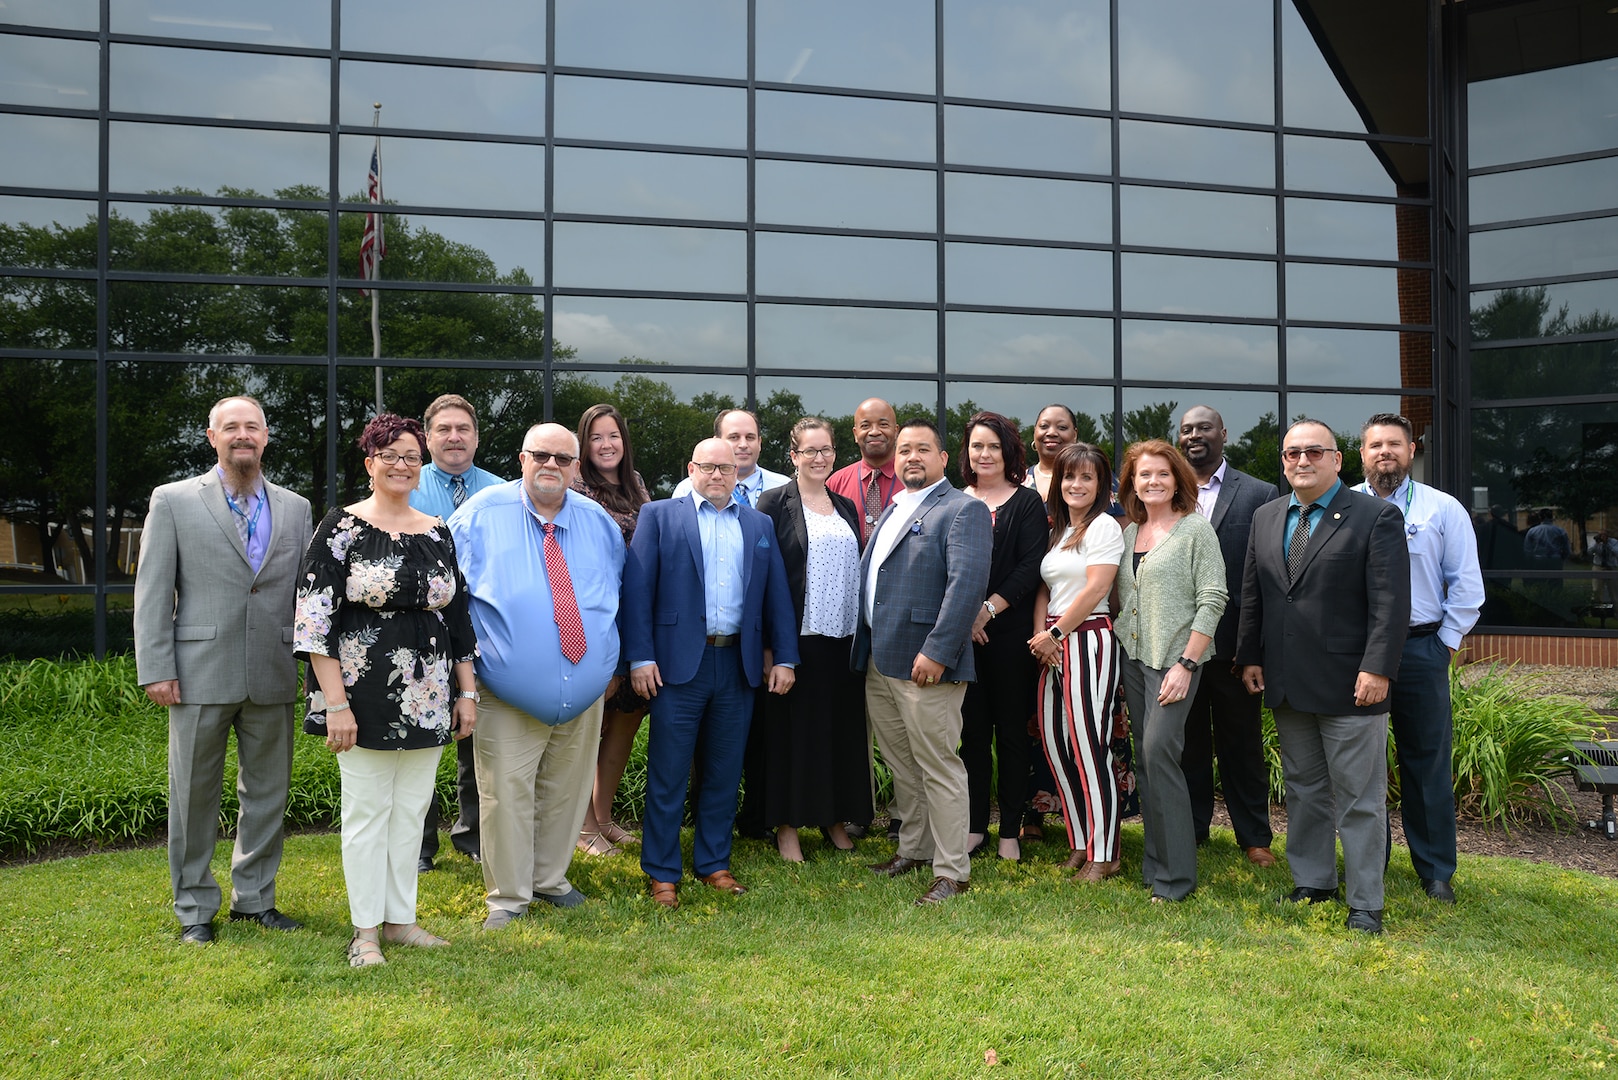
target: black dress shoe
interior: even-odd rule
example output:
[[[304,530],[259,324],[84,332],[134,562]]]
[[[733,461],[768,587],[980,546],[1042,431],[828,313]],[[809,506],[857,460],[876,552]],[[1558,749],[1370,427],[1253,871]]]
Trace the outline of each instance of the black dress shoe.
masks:
[[[1371,934],[1383,934],[1382,910],[1375,910],[1350,908],[1345,924],[1348,929],[1355,930]]]
[[[418,873],[424,873],[431,872],[435,869],[435,865],[433,857],[423,855],[418,860]]]
[[[1336,896],[1335,890],[1299,886],[1282,898],[1282,902],[1293,903],[1306,903],[1312,905],[1332,901]]]
[[[895,818],[890,818],[887,828],[886,834],[888,839],[898,841],[902,820]]]
[[[887,877],[896,877],[915,870],[925,865],[925,861],[896,856],[887,862],[870,865],[869,869],[875,873]]]
[[[256,922],[267,929],[282,931],[291,931],[301,929],[302,924],[272,907],[264,911],[248,913],[232,910],[228,913],[231,922],[248,921]]]
[[[1447,881],[1432,879],[1422,879],[1422,887],[1427,896],[1439,902],[1450,904],[1456,903],[1456,898],[1451,884]]]
[[[187,944],[200,945],[212,943],[215,937],[211,923],[202,923],[181,926],[180,941]]]

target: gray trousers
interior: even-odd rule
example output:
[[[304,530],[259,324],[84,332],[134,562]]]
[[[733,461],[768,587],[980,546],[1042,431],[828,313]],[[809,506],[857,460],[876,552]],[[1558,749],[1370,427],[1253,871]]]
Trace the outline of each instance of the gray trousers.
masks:
[[[1184,699],[1163,706],[1157,699],[1165,672],[1126,656],[1121,670],[1136,757],[1135,766],[1144,830],[1143,881],[1155,896],[1179,901],[1194,891],[1197,876],[1195,828],[1187,783],[1180,763],[1184,747],[1186,723],[1203,671],[1193,673]]]
[[[183,704],[169,707],[169,859],[176,917],[182,926],[210,922],[220,909],[222,893],[209,867],[219,834],[219,814],[227,746],[232,729],[236,734],[238,754],[237,790],[240,809],[231,867],[231,909],[254,914],[275,906],[275,878],[282,854],[293,745],[293,704],[261,705],[245,702],[225,705]]]
[[[1287,858],[1296,886],[1332,890],[1338,885],[1336,839],[1342,840],[1347,905],[1353,908],[1379,911],[1383,908],[1387,818],[1386,806],[1388,714],[1334,716],[1296,711],[1284,706],[1274,709],[1286,788],[1287,826]]]

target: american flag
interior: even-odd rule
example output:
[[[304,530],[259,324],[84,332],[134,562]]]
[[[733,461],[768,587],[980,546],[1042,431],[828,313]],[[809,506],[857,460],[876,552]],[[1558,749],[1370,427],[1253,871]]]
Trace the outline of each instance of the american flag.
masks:
[[[360,277],[365,280],[377,280],[379,276],[379,264],[386,254],[383,218],[380,213],[372,212],[366,215],[360,247]],[[379,207],[382,202],[380,151],[380,136],[377,136],[373,150],[367,180],[368,202]],[[368,295],[368,291],[362,288],[361,295]]]

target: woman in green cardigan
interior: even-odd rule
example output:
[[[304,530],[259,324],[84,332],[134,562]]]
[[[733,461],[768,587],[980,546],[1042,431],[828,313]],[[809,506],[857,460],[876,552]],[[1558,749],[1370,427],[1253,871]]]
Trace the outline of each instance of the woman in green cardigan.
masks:
[[[1150,440],[1129,446],[1120,467],[1118,499],[1131,523],[1123,530],[1124,554],[1117,580],[1120,602],[1115,627],[1124,655],[1122,676],[1135,746],[1144,831],[1143,878],[1155,902],[1180,901],[1191,893],[1196,885],[1196,844],[1188,791],[1180,763],[1188,711],[1200,678],[1200,667],[1213,657],[1213,636],[1227,601],[1224,563],[1215,531],[1198,510],[1196,476],[1184,458],[1165,440]]]

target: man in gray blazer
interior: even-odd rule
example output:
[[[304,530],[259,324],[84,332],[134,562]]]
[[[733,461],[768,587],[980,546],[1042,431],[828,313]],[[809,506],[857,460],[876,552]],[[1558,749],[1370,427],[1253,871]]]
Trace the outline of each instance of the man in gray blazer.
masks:
[[[210,412],[206,437],[217,452],[218,466],[202,475],[155,489],[144,529],[135,588],[134,632],[138,679],[151,701],[169,708],[169,857],[175,909],[184,943],[204,944],[213,940],[212,920],[221,905],[221,890],[209,868],[217,838],[224,764],[230,731],[236,731],[240,812],[232,862],[231,920],[251,920],[273,930],[294,930],[301,925],[275,908],[275,878],[282,852],[284,816],[290,779],[297,672],[292,652],[295,585],[313,529],[309,501],[262,478],[261,460],[270,435],[261,405],[249,396],[223,398]]]
[[[1381,934],[1386,846],[1386,765],[1389,682],[1398,675],[1411,607],[1410,570],[1402,514],[1391,503],[1352,491],[1338,477],[1342,459],[1331,428],[1317,420],[1299,420],[1283,436],[1283,469],[1294,494],[1265,505],[1255,514],[1245,566],[1236,658],[1249,693],[1262,693],[1275,716],[1286,786],[1287,856],[1296,886],[1287,901],[1314,904],[1334,898],[1337,887],[1336,837],[1342,839],[1349,929]]]
[[[1233,662],[1241,604],[1243,569],[1254,512],[1280,495],[1275,485],[1233,468],[1224,457],[1227,434],[1222,416],[1209,406],[1197,405],[1185,411],[1180,422],[1177,444],[1198,478],[1197,510],[1215,529],[1225,565],[1228,601],[1215,633],[1216,660],[1205,667],[1187,718],[1181,766],[1190,796],[1193,821],[1199,843],[1208,839],[1214,800],[1213,761],[1217,752],[1221,786],[1237,843],[1256,867],[1274,866],[1269,808],[1268,770],[1263,751],[1260,699],[1247,693]]]
[[[917,905],[937,904],[968,889],[968,775],[958,753],[965,686],[975,678],[970,632],[986,588],[992,548],[992,523],[985,504],[953,488],[943,476],[947,459],[940,432],[931,421],[917,418],[902,425],[896,439],[898,471],[904,487],[874,527],[862,558],[860,608],[851,658],[852,668],[866,673],[866,706],[879,748],[893,775],[895,814],[902,819],[896,857],[870,869],[891,878],[932,862],[935,878]]]

